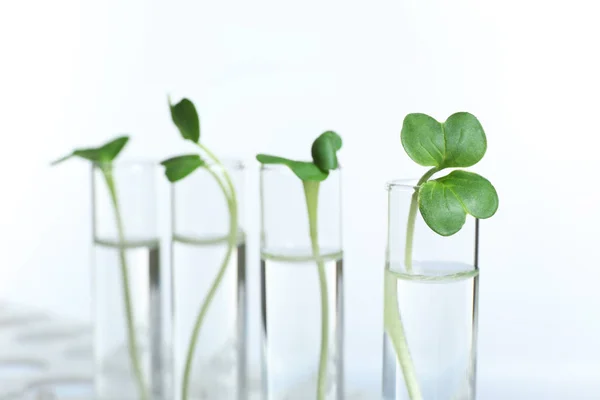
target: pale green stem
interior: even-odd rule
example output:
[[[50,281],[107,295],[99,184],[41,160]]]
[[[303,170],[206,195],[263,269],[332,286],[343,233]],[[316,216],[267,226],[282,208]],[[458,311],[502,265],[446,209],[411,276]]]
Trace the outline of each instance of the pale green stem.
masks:
[[[205,168],[213,176],[221,189],[227,201],[230,217],[230,225],[228,245],[225,257],[211,286],[204,300],[196,320],[191,336],[187,354],[182,384],[182,400],[188,400],[189,387],[193,362],[197,341],[206,315],[217,291],[224,277],[232,255],[233,250],[237,245],[238,236],[237,211],[237,203],[235,191],[233,184],[227,172],[218,159],[202,145],[199,145],[222,169],[228,188],[226,188],[220,177],[209,167]]]
[[[392,342],[402,371],[410,400],[422,400],[422,396],[417,378],[416,370],[410,353],[399,310],[398,311],[397,280],[386,270],[384,281],[384,322],[385,328]],[[416,219],[418,208],[418,199],[420,186],[440,170],[438,167],[433,167],[424,174],[418,182],[412,196],[407,223],[404,264],[407,272],[412,273],[413,242]]]
[[[406,240],[405,247],[405,258],[404,262],[407,273],[412,273],[412,263],[413,245],[414,231],[415,225],[418,206],[418,189],[416,189],[412,196],[409,211],[407,222]]]
[[[123,223],[118,201],[116,189],[112,173],[112,167],[105,167],[100,167],[102,171],[107,185],[114,210],[117,228],[119,244],[119,252],[122,280],[122,286],[127,327],[128,347],[132,367],[136,378],[140,393],[140,399],[145,400],[149,398],[140,362],[135,331],[134,320],[134,315],[131,302],[131,298],[128,269],[125,248],[125,237]]]
[[[329,321],[328,292],[324,262],[321,257],[318,240],[318,198],[320,182],[310,181],[303,181],[305,195],[309,220],[309,227],[313,256],[317,261],[320,288],[321,304],[321,344],[317,388],[317,400],[324,400],[326,395],[327,387],[327,369],[329,341],[328,332]]]
[[[392,343],[403,374],[405,383],[409,396],[410,400],[422,400],[423,398],[420,389],[415,368],[411,357],[400,314],[398,309],[397,280],[390,272],[386,270],[384,280],[384,322],[385,328]]]
[[[207,147],[202,144],[198,143],[198,145],[213,161],[217,165],[223,170],[225,180],[230,190],[230,195],[232,200],[234,204],[237,204],[236,195],[234,185],[227,171],[221,162],[214,153],[210,151]]]
[[[260,237],[260,241],[261,249],[264,245],[266,240],[265,227],[265,208],[263,192],[264,190],[264,175],[261,170],[260,177],[260,189],[259,193],[260,199],[259,197],[260,207],[260,224],[261,228]]]
[[[407,223],[405,250],[405,266],[408,273],[412,273],[413,240],[414,236],[415,225],[418,207],[418,198],[420,186],[430,178],[434,174],[439,171],[439,167],[433,167],[424,174],[418,182],[412,196]]]

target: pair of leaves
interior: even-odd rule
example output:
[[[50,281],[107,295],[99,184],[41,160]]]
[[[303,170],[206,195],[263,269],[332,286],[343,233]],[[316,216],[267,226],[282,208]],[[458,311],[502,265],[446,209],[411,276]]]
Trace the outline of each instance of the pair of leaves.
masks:
[[[199,143],[200,133],[200,127],[198,114],[194,105],[189,99],[184,99],[174,105],[169,100],[169,104],[172,120],[178,128],[182,137],[195,143]],[[121,136],[97,148],[90,148],[76,149],[72,153],[57,160],[51,164],[54,165],[61,163],[73,157],[80,157],[96,163],[103,164],[112,162],[123,149],[129,140],[129,136]],[[191,154],[172,158],[162,162],[161,165],[165,166],[165,173],[169,181],[174,182],[184,178],[198,168],[204,166],[205,163],[198,154]]]
[[[485,133],[478,119],[470,113],[460,112],[452,115],[442,124],[426,114],[409,114],[404,119],[401,136],[402,145],[409,156],[420,165],[434,167],[433,171],[438,172],[446,168],[470,167],[480,161],[486,152],[487,144]],[[494,216],[499,204],[496,190],[488,180],[477,174],[460,170],[456,170],[445,176],[421,183],[418,196],[419,208],[424,220],[431,229],[443,236],[449,236],[459,231],[465,223],[467,214],[482,219]]]
[[[290,168],[295,175],[303,181],[324,181],[328,176],[330,170],[334,170],[338,168],[337,152],[342,148],[342,139],[338,134],[332,131],[326,131],[317,138],[312,144],[311,151],[313,162],[297,161],[271,155],[263,154],[257,154],[256,159],[263,164],[273,164],[284,165]]]
[[[74,157],[79,157],[93,162],[99,164],[104,164],[111,163],[120,153],[128,142],[130,138],[127,136],[121,136],[99,147],[93,148],[88,148],[76,149],[71,153],[51,163],[51,165],[56,165]]]
[[[198,113],[193,102],[185,98],[173,106],[169,98],[169,106],[172,120],[178,129],[183,138],[199,145],[200,135],[200,122]],[[165,168],[165,175],[170,182],[175,182],[184,178],[194,172],[197,168],[204,167],[206,163],[199,154],[188,154],[167,159],[161,163]]]
[[[320,169],[312,162],[296,161],[276,156],[264,154],[257,154],[256,159],[263,164],[275,164],[284,165],[290,168],[297,177],[304,181],[322,181],[326,179],[329,172],[325,172]]]
[[[443,124],[428,115],[416,113],[407,115],[404,120],[401,135],[402,144],[407,153],[414,161],[423,166],[431,166],[440,169],[448,168],[467,167],[474,165],[481,160],[487,150],[487,143],[485,133],[479,121],[472,114],[464,112],[452,114]]]

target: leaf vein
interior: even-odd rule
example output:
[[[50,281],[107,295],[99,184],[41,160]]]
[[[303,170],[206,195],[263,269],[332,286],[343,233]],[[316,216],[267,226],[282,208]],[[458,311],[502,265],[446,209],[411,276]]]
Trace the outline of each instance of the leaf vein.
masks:
[[[432,154],[425,146],[423,146],[420,142],[418,143],[421,148],[425,151],[434,162],[436,162],[435,156],[434,158]]]
[[[444,151],[442,160],[442,164],[446,161],[447,151],[447,141],[445,129],[445,125],[443,123],[439,124],[441,125],[442,134],[444,146]]]
[[[459,137],[456,146],[456,148],[461,148],[461,143],[463,139],[464,128],[461,127],[459,131]]]
[[[448,189],[456,198],[465,212],[470,215],[471,215],[464,203],[457,193],[452,189],[455,186],[448,186]]]
[[[429,138],[427,138],[429,142],[439,155],[441,158],[442,163],[444,159],[444,154],[442,154],[442,153],[434,143],[432,139],[428,137]]]
[[[451,210],[449,206],[449,202],[447,197],[446,188],[444,185],[442,187],[443,195],[445,202],[445,206],[449,213],[451,212]]]

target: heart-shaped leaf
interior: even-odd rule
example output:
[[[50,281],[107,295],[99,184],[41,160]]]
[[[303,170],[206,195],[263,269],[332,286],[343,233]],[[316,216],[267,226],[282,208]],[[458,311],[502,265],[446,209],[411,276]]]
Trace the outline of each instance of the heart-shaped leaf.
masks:
[[[169,98],[169,102],[172,120],[180,132],[182,137],[195,143],[198,143],[200,138],[200,125],[199,116],[193,103],[188,99],[184,98],[179,103],[172,105]]]
[[[417,113],[409,114],[405,117],[401,133],[402,145],[409,156],[420,165],[437,167],[441,169],[445,168],[468,167],[478,163],[486,152],[487,144],[485,133],[480,123],[475,116],[466,112],[459,112],[450,116],[444,123],[440,123],[428,115]]]
[[[401,141],[404,148],[408,155],[417,163],[424,166],[439,166],[443,163],[444,157],[444,139],[442,125],[433,118],[425,114],[415,113],[406,115],[401,132]]]
[[[457,170],[445,176],[437,179],[425,182],[419,189],[419,208],[424,220],[431,229],[442,236],[449,236],[459,231],[465,223],[467,213],[479,219],[489,218],[494,215],[498,207],[498,198],[496,190],[488,180],[477,174],[465,171]]]
[[[256,159],[263,164],[273,164],[284,165],[290,168],[295,175],[303,181],[322,181],[326,179],[328,175],[328,171],[323,171],[312,162],[306,162],[290,160],[285,158],[264,154],[257,154]]]
[[[334,170],[338,167],[337,152],[342,146],[342,139],[338,134],[332,131],[327,131],[322,134],[313,142],[311,151],[314,164],[324,171]]]
[[[196,169],[205,165],[205,161],[197,154],[190,154],[175,157],[162,161],[161,163],[165,168],[165,175],[170,182],[175,182],[184,178],[196,170]]]
[[[61,158],[51,163],[51,165],[56,165],[65,161],[73,157],[78,157],[97,163],[109,163],[113,161],[123,149],[129,140],[129,136],[121,136],[99,147],[93,148],[76,149],[72,153]]]

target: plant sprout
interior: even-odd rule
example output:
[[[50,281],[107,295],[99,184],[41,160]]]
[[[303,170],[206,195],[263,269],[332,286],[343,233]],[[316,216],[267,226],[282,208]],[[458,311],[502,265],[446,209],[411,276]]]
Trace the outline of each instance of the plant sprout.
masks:
[[[431,180],[433,175],[447,168],[461,168],[473,166],[483,158],[487,148],[486,136],[483,129],[476,117],[469,113],[460,112],[452,115],[442,124],[428,115],[417,113],[407,115],[404,120],[401,135],[401,142],[406,152],[412,160],[423,166],[431,167],[419,180],[412,195],[407,224],[404,265],[408,273],[412,273],[412,259],[413,241],[417,211],[419,210],[425,222],[433,231],[442,236],[450,236],[461,230],[468,214],[481,220],[493,216],[497,210],[499,201],[496,190],[488,180],[477,174],[457,169],[444,176]],[[409,350],[397,304],[398,300],[395,280],[385,277],[385,328],[391,339],[401,366],[408,391],[411,400],[422,400],[422,396]]]
[[[121,271],[123,296],[125,304],[125,310],[127,330],[128,347],[131,365],[134,372],[139,390],[141,400],[149,399],[148,389],[145,382],[138,352],[138,348],[134,325],[134,315],[132,307],[127,260],[125,250],[125,233],[113,173],[113,162],[123,149],[128,142],[129,136],[121,136],[97,148],[92,148],[76,149],[72,153],[55,161],[50,165],[56,165],[74,157],[78,157],[92,162],[101,171],[108,189],[114,212],[117,230],[119,245],[119,255]]]
[[[256,157],[261,164],[278,164],[287,166],[302,181],[307,208],[309,227],[309,232],[313,256],[317,262],[321,301],[321,342],[317,388],[317,400],[325,400],[326,392],[326,382],[329,341],[328,333],[329,319],[329,311],[327,302],[328,294],[325,266],[320,254],[318,235],[318,199],[320,183],[328,177],[330,171],[338,168],[337,152],[342,146],[342,139],[338,134],[332,131],[327,131],[322,134],[313,142],[311,150],[313,162],[296,161],[280,157],[258,153]]]
[[[193,361],[198,339],[205,317],[226,273],[233,250],[237,246],[238,236],[238,220],[236,192],[229,174],[219,159],[205,146],[200,141],[200,120],[194,104],[189,100],[184,98],[178,103],[174,105],[169,101],[171,116],[180,133],[183,138],[192,142],[222,171],[222,177],[217,173],[212,165],[208,163],[198,154],[190,154],[174,157],[166,160],[161,163],[165,168],[165,175],[170,182],[176,182],[186,177],[199,168],[204,168],[215,180],[222,191],[228,206],[230,221],[227,251],[217,274],[206,295],[198,313],[189,342],[182,382],[182,400],[187,400],[188,396]]]

